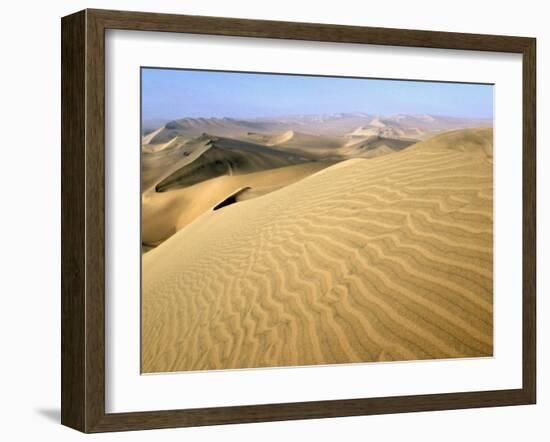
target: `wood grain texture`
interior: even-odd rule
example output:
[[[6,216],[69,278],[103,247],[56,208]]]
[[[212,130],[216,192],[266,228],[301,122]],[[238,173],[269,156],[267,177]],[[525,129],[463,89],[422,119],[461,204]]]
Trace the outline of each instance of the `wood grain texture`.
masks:
[[[86,11],[86,93],[86,178],[85,182],[86,212],[86,354],[86,390],[87,396],[86,431],[91,431],[103,417],[105,413],[105,311],[104,305],[105,295],[105,233],[104,229],[105,221],[105,86],[105,67],[104,28],[100,20],[94,19],[94,14]]]
[[[151,13],[102,10],[88,10],[89,14],[103,23],[106,29],[121,29],[166,32],[178,32],[198,34],[220,35],[314,41],[417,47],[506,52],[521,52],[528,43],[529,38],[478,34],[458,33],[356,26],[243,19]]]
[[[85,293],[85,254],[84,235],[85,213],[84,183],[85,165],[84,157],[85,149],[85,55],[82,49],[85,41],[85,12],[79,12],[63,19],[62,34],[62,116],[61,201],[62,263],[61,270],[62,288],[61,307],[62,329],[61,339],[62,357],[61,365],[62,381],[62,397],[61,420],[63,424],[79,429],[84,428],[86,399],[85,394]]]
[[[64,18],[62,26],[62,423],[84,432],[114,431],[345,416],[526,404],[534,403],[536,395],[535,312],[536,254],[535,159],[535,42],[532,38],[312,24],[98,10],[86,10]],[[523,385],[522,389],[313,402],[111,414],[105,414],[105,336],[104,205],[105,189],[104,174],[105,136],[104,33],[105,29],[120,29],[303,40],[521,53],[524,67],[523,173]]]
[[[523,388],[531,403],[536,403],[536,40],[531,38],[523,52]]]

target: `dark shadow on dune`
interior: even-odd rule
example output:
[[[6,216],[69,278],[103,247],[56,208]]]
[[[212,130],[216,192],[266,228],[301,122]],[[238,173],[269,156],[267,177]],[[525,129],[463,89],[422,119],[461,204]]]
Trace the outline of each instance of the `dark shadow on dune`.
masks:
[[[250,189],[250,187],[244,187],[231,195],[225,199],[213,208],[213,211],[215,211],[235,203],[238,201],[238,196],[245,191]]]
[[[212,136],[205,133],[194,139],[193,143],[199,143],[208,148],[200,156],[175,171],[165,178],[155,186],[155,192],[162,192],[191,186],[210,179],[225,175],[233,175],[251,173],[306,162],[308,159],[287,152],[283,152],[266,146],[245,141],[224,137]]]
[[[38,408],[40,409],[35,409],[36,414],[37,414],[50,421],[56,423],[60,423],[61,419],[60,418],[60,409],[58,408]]]

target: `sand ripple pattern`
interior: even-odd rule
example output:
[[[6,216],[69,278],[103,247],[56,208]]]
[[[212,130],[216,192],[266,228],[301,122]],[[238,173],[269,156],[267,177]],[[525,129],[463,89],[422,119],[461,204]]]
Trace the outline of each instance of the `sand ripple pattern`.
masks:
[[[493,183],[490,129],[468,131],[466,142],[458,136],[422,143],[398,153],[374,159],[355,159],[339,163],[282,189],[205,214],[143,257],[142,326],[142,371],[155,372],[348,363],[491,356],[493,351]]]

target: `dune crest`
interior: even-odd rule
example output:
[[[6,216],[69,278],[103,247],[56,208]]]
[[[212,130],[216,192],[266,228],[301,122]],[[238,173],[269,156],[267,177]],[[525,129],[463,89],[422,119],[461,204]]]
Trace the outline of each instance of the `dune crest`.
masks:
[[[267,143],[265,144],[272,146],[287,142],[291,140],[295,135],[295,133],[293,130],[289,130],[285,132],[274,136],[268,139]]]
[[[410,150],[426,150],[439,151],[443,149],[459,151],[469,154],[481,156],[491,160],[493,156],[493,130],[488,128],[476,128],[474,129],[449,131],[425,141],[420,142],[412,146]]]

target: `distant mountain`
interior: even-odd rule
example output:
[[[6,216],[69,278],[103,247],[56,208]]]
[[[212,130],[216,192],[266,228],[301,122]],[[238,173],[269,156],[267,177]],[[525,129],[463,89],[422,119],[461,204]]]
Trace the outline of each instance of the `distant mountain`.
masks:
[[[265,134],[274,135],[291,131],[305,134],[344,137],[355,137],[378,136],[393,138],[424,139],[437,133],[454,129],[458,129],[478,127],[492,127],[492,119],[477,119],[430,115],[396,114],[383,116],[357,112],[353,113],[338,113],[311,115],[284,116],[276,118],[256,118],[246,119],[224,118],[184,118],[167,122],[144,136],[143,144],[152,144],[167,143],[175,137],[195,137],[205,133],[220,136],[236,136]]]
[[[169,120],[170,119],[145,119],[147,120],[142,120],[141,129],[142,136],[144,136],[165,125]]]

